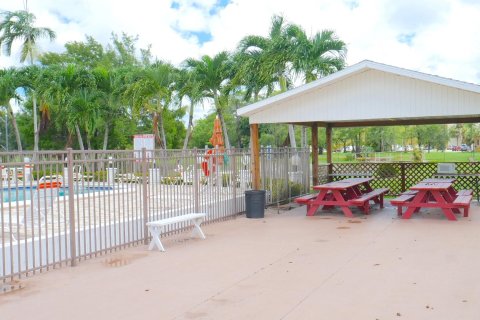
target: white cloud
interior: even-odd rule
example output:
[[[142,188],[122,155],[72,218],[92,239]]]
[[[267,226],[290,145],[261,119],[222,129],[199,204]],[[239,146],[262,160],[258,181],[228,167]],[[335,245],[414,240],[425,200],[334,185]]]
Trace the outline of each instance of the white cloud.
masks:
[[[234,0],[211,17],[210,10],[217,4],[217,0],[178,0],[172,9],[172,1],[137,0],[128,2],[112,0],[45,0],[29,2],[29,8],[37,17],[38,25],[50,27],[57,32],[57,40],[53,45],[45,41],[40,43],[44,50],[61,50],[66,42],[83,40],[85,34],[91,35],[103,43],[108,43],[112,31],[118,33],[124,31],[131,35],[139,35],[139,46],[144,47],[152,43],[152,53],[158,57],[178,64],[188,57],[198,57],[203,54],[214,54],[222,50],[234,50],[240,39],[248,34],[267,35],[272,15],[283,14],[289,22],[296,23],[312,34],[323,29],[333,29],[348,45],[347,62],[351,64],[367,59],[470,82],[480,82],[478,67],[480,60],[480,45],[476,33],[480,28],[480,6],[476,0],[343,0],[295,0]],[[211,33],[212,41],[201,44],[195,36],[188,37],[178,30]],[[22,10],[22,2],[10,0],[0,3],[0,10]],[[13,57],[0,56],[0,67],[11,65],[18,59],[18,47]]]

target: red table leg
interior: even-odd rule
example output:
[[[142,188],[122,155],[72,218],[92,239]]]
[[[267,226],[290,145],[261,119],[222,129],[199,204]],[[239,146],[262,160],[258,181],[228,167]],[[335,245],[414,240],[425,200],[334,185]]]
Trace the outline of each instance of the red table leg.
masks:
[[[432,190],[431,192],[437,203],[441,204],[448,205],[449,202],[446,200],[444,196],[447,196],[447,194],[442,195],[442,193],[441,192]],[[440,206],[445,215],[448,219],[453,221],[457,220],[451,208],[447,208],[444,206]]]
[[[321,190],[316,198],[310,202],[310,207],[307,212],[307,216],[313,216],[319,207],[320,206],[319,202],[323,200],[324,200],[328,193],[328,191],[326,190]]]
[[[352,212],[348,206],[349,204],[338,190],[332,190],[333,195],[338,204],[342,210],[345,216],[352,218],[353,216]]]
[[[402,218],[405,219],[409,219],[413,213],[417,211],[417,209],[421,209],[420,208],[419,206],[414,206],[417,204],[424,203],[426,199],[428,202],[428,192],[425,190],[420,190],[415,196],[410,203],[411,205],[407,207],[407,209],[403,215],[402,213]]]

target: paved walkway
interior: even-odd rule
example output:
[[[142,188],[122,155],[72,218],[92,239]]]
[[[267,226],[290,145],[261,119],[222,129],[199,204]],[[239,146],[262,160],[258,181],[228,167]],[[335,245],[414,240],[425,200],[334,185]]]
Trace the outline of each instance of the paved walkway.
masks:
[[[297,319],[480,319],[480,207],[472,203],[471,218],[459,217],[459,222],[448,221],[440,211],[434,209],[425,211],[409,220],[397,219],[394,208],[375,210],[367,218],[357,212],[354,219],[345,218],[340,212],[322,213],[314,217],[305,217],[305,206],[289,211],[270,210],[264,219],[247,219],[242,216],[234,220],[204,226],[207,240],[187,239],[185,233],[164,241],[167,253],[146,251],[145,245],[83,262],[77,267],[56,270],[21,281],[24,288],[0,296],[0,320],[28,319]]]

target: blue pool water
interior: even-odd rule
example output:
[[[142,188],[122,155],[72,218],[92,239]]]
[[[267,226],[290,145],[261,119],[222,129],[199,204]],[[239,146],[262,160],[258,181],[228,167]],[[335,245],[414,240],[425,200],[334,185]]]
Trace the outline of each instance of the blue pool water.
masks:
[[[36,186],[31,186],[33,187],[27,186],[23,187],[22,185],[17,187],[5,188],[0,189],[2,198],[3,198],[3,202],[12,202],[17,201],[30,200],[32,195],[36,192]],[[113,187],[103,186],[94,186],[90,187],[80,187],[75,189],[75,194],[82,194],[96,192],[106,191],[113,190]],[[63,196],[68,195],[68,188],[60,188],[58,192],[59,196]]]

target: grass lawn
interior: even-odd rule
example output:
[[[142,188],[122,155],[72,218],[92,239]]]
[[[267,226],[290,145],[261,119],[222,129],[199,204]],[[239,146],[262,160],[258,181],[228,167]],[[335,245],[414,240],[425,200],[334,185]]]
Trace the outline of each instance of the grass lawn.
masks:
[[[433,151],[429,152],[425,151],[423,154],[426,161],[431,162],[459,162],[480,161],[480,152],[456,152],[448,151],[444,152],[440,151]],[[396,161],[413,161],[413,152],[385,152],[383,153],[376,153],[369,158],[374,161],[375,159],[389,162]],[[334,162],[357,162],[353,153],[334,152],[332,156]],[[326,163],[326,154],[324,154],[319,156],[319,163]]]

